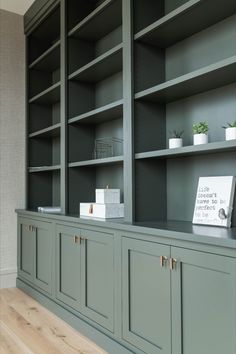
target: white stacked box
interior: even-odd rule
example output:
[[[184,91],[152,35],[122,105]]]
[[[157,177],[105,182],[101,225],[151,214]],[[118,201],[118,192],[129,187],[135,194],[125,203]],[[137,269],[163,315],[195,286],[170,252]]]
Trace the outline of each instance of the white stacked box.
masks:
[[[86,203],[81,203],[80,206],[80,216],[92,217],[101,218],[120,218],[124,217],[124,204],[117,204],[110,203],[106,204]]]
[[[101,204],[113,203],[112,204],[120,203],[120,189],[110,189],[106,188],[108,189],[96,189],[96,203]]]
[[[80,216],[92,217],[99,218],[106,218],[104,219],[113,218],[120,218],[124,217],[124,204],[120,202],[120,189],[96,189],[96,203],[80,203]]]

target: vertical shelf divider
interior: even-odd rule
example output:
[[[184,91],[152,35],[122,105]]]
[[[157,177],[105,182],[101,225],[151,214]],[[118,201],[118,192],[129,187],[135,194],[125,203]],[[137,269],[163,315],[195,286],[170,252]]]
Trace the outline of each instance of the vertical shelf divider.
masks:
[[[60,193],[61,205],[62,213],[66,213],[68,209],[67,203],[68,199],[68,195],[67,190],[68,186],[67,181],[67,17],[66,13],[67,11],[66,0],[61,0],[61,54],[60,52],[61,58],[61,118],[61,147],[60,145],[61,151],[61,174]]]
[[[132,60],[133,56],[133,16],[132,18],[133,10],[133,0],[123,0],[122,6],[123,26],[123,121],[124,143],[124,194],[125,216],[125,221],[132,222],[134,218],[134,145],[133,122],[133,108],[134,104],[133,99],[133,64]]]
[[[26,109],[25,116],[25,187],[26,185],[25,192],[25,205],[28,210],[30,204],[29,197],[30,199],[29,186],[29,176],[28,172],[29,160],[29,141],[28,137],[29,131],[29,105],[28,101],[29,93],[29,74],[28,65],[25,71],[25,105]],[[26,34],[25,39],[25,62],[28,63],[29,51],[28,37]]]

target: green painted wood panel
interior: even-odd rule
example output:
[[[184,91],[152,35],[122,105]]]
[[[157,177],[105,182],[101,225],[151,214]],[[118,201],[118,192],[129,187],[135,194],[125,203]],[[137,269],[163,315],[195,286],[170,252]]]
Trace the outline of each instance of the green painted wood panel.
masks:
[[[173,257],[177,259],[177,268],[171,272],[172,282],[172,300],[173,320],[172,324],[173,346],[173,354],[220,354],[224,353],[231,354],[235,354],[236,342],[236,319],[235,315],[236,311],[236,260],[231,258],[199,252],[172,247],[171,253]]]
[[[124,146],[124,168],[123,172],[124,178],[124,205],[125,207],[124,214],[126,222],[131,222],[134,217],[134,144],[133,140],[134,130],[134,122],[133,79],[133,30],[132,26],[133,22],[133,6],[134,2],[131,0],[122,0],[122,7],[123,31],[122,35],[123,37],[123,124]]]
[[[42,151],[49,152],[53,163],[61,163],[61,171],[29,174],[28,207],[35,208],[46,201],[53,205],[61,204],[63,212],[79,213],[79,201],[93,201],[95,187],[108,185],[121,188],[126,207],[125,214],[126,221],[164,220],[164,226],[156,226],[156,232],[145,230],[150,240],[156,236],[169,244],[202,249],[211,252],[227,252],[234,256],[234,230],[227,231],[228,240],[204,241],[202,234],[210,235],[215,233],[204,227],[198,244],[190,243],[199,232],[188,223],[181,222],[191,220],[195,184],[200,174],[208,172],[216,174],[234,172],[235,152],[214,153],[180,159],[174,156],[166,162],[166,156],[160,161],[134,161],[134,153],[141,153],[166,148],[169,130],[180,128],[185,130],[184,145],[192,144],[191,125],[200,117],[209,121],[210,141],[215,142],[224,140],[223,120],[231,121],[235,115],[234,84],[207,91],[234,81],[233,72],[236,64],[229,65],[229,57],[235,54],[235,16],[201,32],[208,25],[215,23],[233,11],[233,1],[229,0],[212,11],[197,10],[202,6],[214,7],[214,0],[201,1],[194,7],[194,1],[180,0],[134,0],[119,0],[119,11],[113,11],[113,16],[106,16],[102,13],[77,30],[77,36],[86,35],[90,27],[99,31],[90,31],[94,41],[86,44],[67,36],[67,32],[101,2],[80,0],[62,0],[52,20],[47,16],[58,1],[37,0],[26,16],[26,29],[29,35],[29,56],[30,62],[52,47],[59,36],[57,28],[59,16],[61,21],[60,45],[61,69],[61,86],[32,100],[28,108],[30,119],[28,123],[30,133],[48,127],[61,121],[61,139],[52,139],[51,146],[29,143],[29,162],[38,162],[41,154],[40,164],[46,165]],[[172,273],[168,267],[160,268],[159,255],[170,256],[170,247],[144,241],[122,238],[122,258],[120,252],[120,233],[114,261],[113,254],[112,236],[103,233],[84,230],[86,240],[75,244],[73,237],[79,233],[81,225],[74,219],[74,227],[57,225],[56,240],[56,298],[84,314],[95,327],[99,324],[101,330],[114,332],[119,340],[133,347],[135,352],[174,354],[235,354],[236,343],[235,303],[235,263],[232,259],[172,248],[173,256],[181,261]],[[104,109],[104,105],[110,104],[119,99],[123,99],[124,166],[118,165],[68,168],[67,163],[92,159],[94,134],[112,136],[108,128],[89,126],[91,137],[83,134],[84,128],[80,127],[82,141],[72,125],[67,133],[67,116],[72,119],[96,109]],[[24,220],[19,225],[19,277],[31,282],[32,288],[37,286],[50,292],[50,231],[39,225],[35,232],[27,230],[32,220]],[[70,81],[67,86],[67,75],[82,66],[78,62],[86,59],[85,64],[121,42],[121,31],[123,43],[123,71],[91,85]],[[200,68],[207,74],[203,84],[199,78],[189,79],[189,87],[184,80],[177,91],[175,86],[157,92],[154,96],[164,101],[158,107],[147,101],[137,100],[133,103],[133,93]],[[132,35],[182,4],[197,9],[176,14],[173,20],[167,20],[149,35],[151,45],[134,40]],[[39,90],[37,77],[32,83],[30,99],[49,86],[46,75]],[[214,71],[204,67],[226,58],[226,65]],[[192,13],[202,13],[200,24],[185,26],[193,22]],[[114,288],[119,290],[122,282],[122,296],[117,290],[116,301],[121,304],[113,310]],[[59,215],[56,222],[69,224],[73,220]],[[32,39],[32,31],[39,25],[33,33],[43,38],[42,44]],[[83,158],[84,144],[88,147],[89,158]],[[97,226],[101,231],[101,225],[89,221],[85,227]],[[167,220],[179,220],[180,226],[173,226]],[[113,320],[122,333],[122,338],[114,328]],[[121,230],[130,230],[135,238],[134,229],[121,226]],[[114,13],[118,25],[122,24],[122,28],[114,26]],[[224,249],[213,249],[215,245],[227,246]],[[178,28],[180,17],[185,21]],[[122,262],[122,274],[117,270]],[[183,99],[167,104],[178,97]],[[42,103],[51,103],[48,107],[43,107]],[[71,153],[79,157],[71,160]],[[101,39],[101,29],[106,29]],[[45,28],[45,18],[49,21]],[[176,26],[176,34],[171,31]],[[120,12],[122,3],[122,22]],[[190,93],[195,95],[186,99]],[[193,88],[194,83],[199,87]]]
[[[52,288],[52,245],[53,235],[52,224],[44,222],[39,221],[33,222],[36,228],[35,235],[35,277],[34,281],[36,285],[47,292],[51,294]]]
[[[66,304],[78,310],[80,306],[81,296],[81,272],[80,268],[81,260],[81,243],[74,243],[74,236],[80,236],[80,230],[73,227],[57,225],[56,228],[56,295],[57,299],[61,300]]]
[[[81,232],[82,237],[85,238],[82,242],[82,256],[81,260],[82,280],[82,304],[81,311],[88,317],[112,332],[114,328],[114,283],[115,273],[114,275],[113,235],[82,229]]]
[[[171,354],[171,315],[170,306],[171,302],[170,275],[170,271],[167,264],[162,268],[160,265],[160,256],[164,256],[169,257],[170,251],[170,247],[139,240],[134,240],[127,238],[122,238],[122,285],[123,307],[122,311],[123,321],[123,339],[144,352],[150,354],[155,354],[159,353],[166,354]]]
[[[34,219],[20,218],[18,220],[18,273],[19,277],[28,280],[37,287],[51,294],[52,278],[52,239],[53,235],[52,228],[52,223],[48,222],[40,221]]]
[[[60,28],[61,41],[60,52],[61,71],[60,76],[61,76],[60,99],[60,115],[61,127],[60,134],[61,132],[60,143],[60,161],[61,165],[60,178],[59,184],[60,192],[58,191],[60,196],[60,200],[58,204],[61,206],[62,213],[68,212],[68,174],[67,165],[68,161],[67,146],[68,129],[67,124],[67,77],[68,73],[67,56],[67,19],[66,17],[68,0],[60,0],[60,17],[61,21]],[[59,185],[53,182],[53,186],[57,186]]]
[[[130,233],[131,238],[124,234],[119,233],[115,235],[105,227],[91,230],[84,229],[79,222],[77,227],[56,224],[56,282],[56,299],[72,307],[88,318],[95,328],[103,326],[105,333],[114,332],[121,343],[132,349],[134,353],[195,354],[217,354],[222,353],[235,354],[236,342],[236,302],[236,259],[213,254],[223,252],[223,248],[211,248],[210,253],[174,247],[179,241],[173,239],[170,246],[160,244],[143,240],[147,235],[142,236]],[[46,267],[42,262],[47,262],[49,272],[51,271],[46,254],[47,235],[53,237],[54,223],[59,222],[53,215],[51,221],[41,215],[32,219],[23,217],[18,218],[18,260],[19,278],[31,282],[32,289],[43,289],[37,280],[46,280]],[[170,272],[168,263],[161,269],[160,264],[160,255],[171,256],[177,259],[177,268]],[[74,244],[73,238],[76,235],[86,238],[80,243]],[[27,259],[21,262],[21,249],[23,254],[31,257],[32,263]],[[30,236],[28,228],[31,224],[37,229]],[[116,239],[116,245],[121,243],[121,247],[116,248],[116,255],[113,244]],[[40,257],[40,265],[37,273],[37,257]],[[114,297],[121,305],[117,307],[114,303]],[[206,248],[202,244],[201,251]],[[46,222],[40,222],[44,217]],[[183,242],[182,247],[188,247]],[[116,331],[120,325],[120,332]],[[122,286],[118,285],[121,280]]]
[[[24,16],[24,20],[25,34],[29,34],[48,14],[59,2],[59,0],[36,0],[32,5],[25,14]]]
[[[22,277],[32,282],[33,282],[34,276],[34,253],[35,233],[31,231],[30,232],[29,226],[32,225],[32,220],[20,217],[18,220],[18,273],[19,277]]]

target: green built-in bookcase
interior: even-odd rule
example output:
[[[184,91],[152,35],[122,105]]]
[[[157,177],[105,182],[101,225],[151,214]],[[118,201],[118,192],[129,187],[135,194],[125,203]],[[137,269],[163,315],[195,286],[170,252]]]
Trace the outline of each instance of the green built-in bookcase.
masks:
[[[64,213],[79,215],[79,203],[94,201],[96,188],[104,188],[107,184],[112,188],[120,188],[125,207],[125,220],[130,221],[192,221],[197,184],[199,176],[218,175],[236,175],[236,141],[225,141],[223,125],[236,119],[236,0],[147,0],[106,0],[102,1],[84,0],[71,0],[51,1],[37,0],[25,17],[27,48],[27,83],[28,209],[35,209],[39,206],[60,205]],[[94,158],[95,139],[111,138],[123,141],[121,152],[104,158]],[[201,121],[207,121],[209,125],[209,145],[192,146],[192,124]],[[184,147],[177,149],[168,149],[169,130],[184,130]],[[232,226],[236,226],[236,217],[234,211]]]

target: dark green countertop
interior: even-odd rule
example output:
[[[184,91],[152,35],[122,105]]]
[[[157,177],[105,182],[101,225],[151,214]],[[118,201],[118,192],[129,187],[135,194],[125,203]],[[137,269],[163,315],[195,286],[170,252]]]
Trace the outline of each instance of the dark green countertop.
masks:
[[[164,237],[166,242],[168,238],[182,241],[195,242],[229,248],[236,249],[236,227],[230,228],[229,229],[225,228],[200,225],[194,225],[190,222],[182,221],[173,221],[141,222],[133,223],[127,222],[123,219],[109,219],[109,220],[94,218],[81,218],[75,215],[57,214],[52,214],[40,213],[36,211],[17,209],[16,212],[21,215],[33,218],[37,217],[38,218],[54,220],[55,221],[77,223],[87,225],[119,230],[126,232],[134,232],[138,234],[145,234],[151,236]]]

